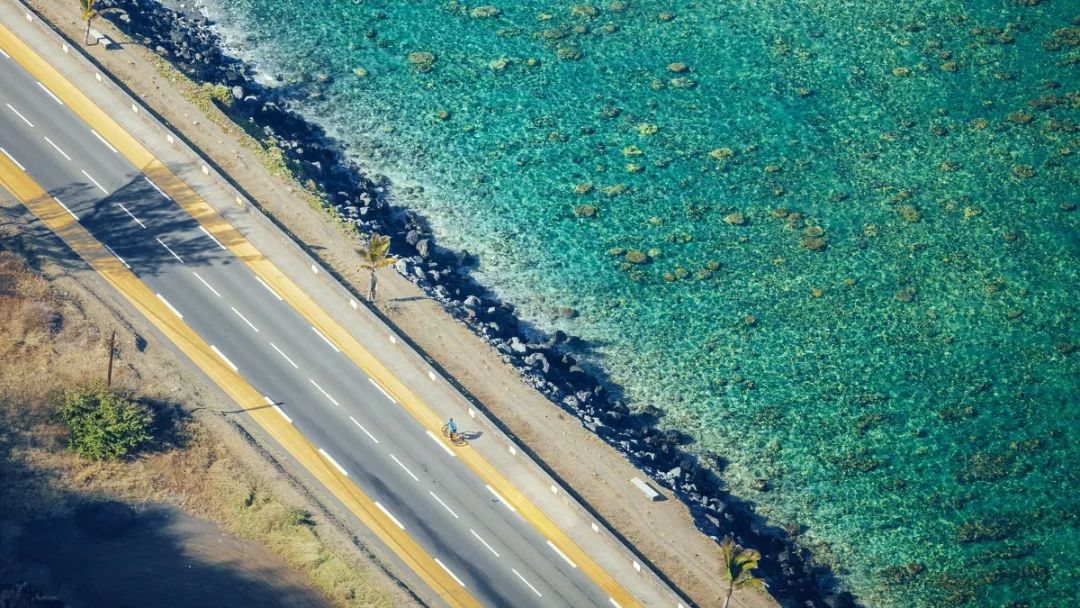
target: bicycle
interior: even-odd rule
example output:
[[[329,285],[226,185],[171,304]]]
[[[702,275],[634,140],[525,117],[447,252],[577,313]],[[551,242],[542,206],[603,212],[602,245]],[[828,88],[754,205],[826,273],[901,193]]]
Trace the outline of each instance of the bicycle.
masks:
[[[460,447],[468,445],[468,440],[459,432],[450,430],[450,426],[448,422],[441,427],[441,432],[444,437],[448,438],[453,445]]]

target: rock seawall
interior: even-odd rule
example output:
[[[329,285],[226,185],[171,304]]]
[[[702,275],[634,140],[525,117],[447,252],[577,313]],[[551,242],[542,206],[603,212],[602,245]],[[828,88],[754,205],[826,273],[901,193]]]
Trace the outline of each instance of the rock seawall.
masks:
[[[363,232],[377,231],[392,236],[398,261],[395,269],[440,303],[447,312],[467,325],[500,353],[502,359],[518,370],[524,380],[645,471],[657,483],[671,490],[689,506],[699,530],[716,540],[730,535],[740,544],[762,552],[761,568],[773,594],[784,606],[853,606],[852,596],[834,591],[834,574],[811,563],[809,552],[794,543],[799,530],[777,528],[755,513],[753,504],[726,493],[720,474],[724,465],[718,457],[694,455],[683,448],[691,439],[680,432],[656,428],[660,411],[632,412],[625,401],[605,390],[605,379],[584,370],[575,356],[587,346],[561,331],[545,335],[516,318],[513,305],[503,302],[470,278],[468,269],[476,262],[468,252],[453,252],[437,246],[423,218],[390,203],[391,184],[367,176],[323,130],[289,109],[299,88],[317,86],[317,81],[269,88],[256,83],[248,66],[226,54],[206,18],[198,14],[177,12],[153,0],[108,0],[102,3],[122,11],[105,14],[117,27],[197,81],[224,86],[233,101],[224,109],[233,119],[256,125],[262,139],[281,149],[302,181],[312,180],[326,196],[340,218]]]

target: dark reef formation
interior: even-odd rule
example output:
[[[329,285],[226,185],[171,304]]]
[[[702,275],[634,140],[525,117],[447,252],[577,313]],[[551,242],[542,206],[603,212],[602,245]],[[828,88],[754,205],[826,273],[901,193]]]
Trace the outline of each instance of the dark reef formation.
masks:
[[[469,269],[477,260],[467,252],[452,252],[436,245],[424,219],[390,202],[391,186],[385,179],[373,179],[347,157],[341,144],[291,110],[304,87],[318,86],[317,81],[266,88],[255,81],[250,67],[226,54],[206,18],[198,14],[177,12],[153,0],[112,0],[106,3],[121,10],[105,14],[117,27],[198,82],[220,85],[232,98],[221,109],[263,141],[280,149],[301,182],[314,183],[341,219],[362,231],[392,235],[398,270],[489,343],[530,384],[645,471],[657,483],[671,490],[690,507],[699,530],[717,540],[731,535],[738,543],[762,551],[761,569],[774,596],[785,606],[837,608],[856,604],[850,594],[835,591],[835,577],[828,570],[811,564],[810,553],[793,542],[799,530],[772,525],[755,512],[753,504],[727,494],[720,476],[724,464],[718,457],[700,457],[682,449],[691,439],[680,432],[658,428],[659,411],[646,407],[645,413],[633,412],[614,387],[596,372],[584,370],[574,355],[586,352],[589,346],[559,330],[548,336],[516,318],[513,305],[501,301],[469,277]]]

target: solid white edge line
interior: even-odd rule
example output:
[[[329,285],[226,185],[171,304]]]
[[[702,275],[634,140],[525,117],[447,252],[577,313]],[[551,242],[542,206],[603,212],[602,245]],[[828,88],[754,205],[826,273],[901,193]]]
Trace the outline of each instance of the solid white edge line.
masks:
[[[9,153],[2,147],[0,147],[0,151],[10,160],[24,172],[26,172],[25,167],[20,163]]]
[[[279,295],[267,284],[257,275],[254,275],[257,281],[279,301],[283,301],[283,298]]]
[[[393,403],[397,403],[395,399],[377,382],[373,379],[369,377],[368,380],[388,399]]]
[[[63,156],[69,161],[71,161],[71,157],[67,154],[56,144],[45,135],[44,140],[48,143]]]
[[[350,420],[366,434],[373,441],[377,444],[380,444],[379,440],[362,425],[362,424],[357,421],[354,417],[350,416]]]
[[[490,485],[485,485],[488,491],[493,495],[501,502],[512,512],[516,512],[516,508],[514,507]]]
[[[403,530],[405,529],[402,523],[395,517],[379,502],[375,500],[375,505],[396,525]]]
[[[258,328],[251,323],[247,318],[234,307],[230,307],[236,315],[240,317],[246,324],[257,333],[259,333]]]
[[[9,103],[8,102],[7,107],[26,123],[29,127],[34,128],[34,125]]]
[[[621,604],[620,604],[613,598],[609,597],[609,603],[610,603],[616,608],[622,608]]]
[[[211,291],[218,297],[222,297],[220,293],[201,277],[197,272],[193,271],[193,273],[197,279],[201,282]]]
[[[235,372],[239,371],[238,370],[237,366],[232,363],[215,345],[210,345],[211,349]]]
[[[164,191],[148,178],[149,177],[144,176],[144,180],[156,190],[160,194],[168,200],[172,200]]]
[[[83,175],[87,177],[93,184],[107,195],[109,194],[109,191],[107,190],[98,182],[86,171],[82,170]]]
[[[58,198],[54,196],[53,199],[56,202],[70,215],[77,221],[79,221],[79,217]]]
[[[114,147],[107,141],[95,130],[91,129],[92,134],[102,143],[106,146],[115,154],[119,154],[117,149]]]
[[[316,383],[313,379],[309,378],[310,383],[313,385],[336,406],[340,406],[338,402],[332,397],[320,386]]]
[[[131,269],[131,266],[108,245],[103,243],[103,246],[123,264],[126,268]]]
[[[183,319],[183,315],[170,303],[167,300],[162,294],[156,292],[156,297],[162,301],[178,318]]]
[[[393,460],[411,477],[416,481],[419,482],[418,477],[409,470],[395,455],[391,453],[390,455]]]
[[[0,54],[2,54],[5,58],[10,59],[10,55],[2,49],[0,49]]]
[[[452,457],[456,457],[456,454],[442,441],[433,433],[429,430],[425,432],[430,438],[446,451],[448,455]]]
[[[512,572],[525,584],[539,597],[542,597],[542,594],[528,581],[515,569],[512,568]]]
[[[458,576],[453,573],[445,564],[438,559],[440,558],[435,558],[435,562],[463,588],[465,588],[465,585]]]
[[[577,565],[562,551],[554,544],[549,540],[545,543],[554,551],[565,561],[573,568],[577,569]]]
[[[172,256],[182,263],[185,261],[178,255],[166,244],[159,238],[161,237],[156,237],[157,242],[163,246]]]
[[[441,499],[432,491],[429,491],[429,494],[452,515],[457,519],[459,519],[459,516]]]
[[[334,459],[323,449],[319,447],[320,454],[342,473],[344,476],[348,477],[348,472]]]
[[[116,203],[116,205],[120,207],[129,217],[144,229],[147,228],[144,223],[140,220],[129,210],[128,210],[126,206],[121,203]]]
[[[310,328],[323,340],[330,346],[335,350],[333,351],[340,353],[340,349],[326,336],[316,328],[313,326]]]
[[[483,545],[497,557],[500,557],[499,553],[490,545],[476,532],[471,528],[470,531],[476,539],[480,541]]]
[[[275,351],[276,351],[292,365],[297,370],[299,366],[279,348],[275,344],[271,342],[270,344]]]
[[[223,250],[227,250],[227,248],[217,239],[204,227],[200,225],[199,227],[201,231]]]
[[[264,396],[264,400],[276,411],[289,423],[292,424],[293,420],[285,413],[283,409],[276,404],[268,397]]]
[[[37,81],[37,85],[45,92],[55,101],[59,104],[63,106],[65,104],[61,100],[39,81]]]

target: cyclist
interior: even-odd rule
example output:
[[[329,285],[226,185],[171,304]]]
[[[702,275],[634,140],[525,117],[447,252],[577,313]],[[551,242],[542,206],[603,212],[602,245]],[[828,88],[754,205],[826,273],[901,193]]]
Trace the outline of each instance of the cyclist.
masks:
[[[457,434],[457,427],[456,423],[451,416],[448,421],[446,426],[450,434],[453,435]]]

